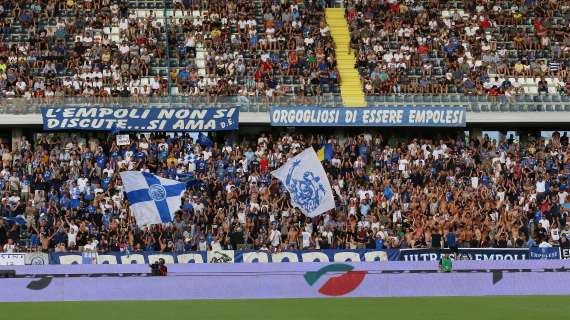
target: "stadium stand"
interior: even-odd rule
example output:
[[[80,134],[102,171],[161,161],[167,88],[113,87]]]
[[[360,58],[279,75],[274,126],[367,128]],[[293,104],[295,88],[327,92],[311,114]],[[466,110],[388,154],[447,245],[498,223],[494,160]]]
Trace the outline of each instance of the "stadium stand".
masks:
[[[48,98],[53,97],[130,97],[135,102],[152,97],[169,96],[168,103],[176,102],[179,96],[244,97],[267,103],[277,101],[282,97],[322,97],[324,105],[403,104],[452,104],[466,106],[469,111],[563,111],[569,108],[568,56],[570,49],[567,15],[570,7],[567,1],[549,1],[543,6],[535,1],[493,1],[487,2],[459,1],[343,1],[344,20],[341,16],[341,1],[211,1],[207,2],[151,0],[43,1],[3,2],[0,7],[0,97]],[[257,106],[242,111],[261,111],[268,106]],[[348,25],[350,37],[345,37]],[[360,84],[355,69],[360,73]],[[364,102],[362,94],[369,96]]]
[[[532,94],[557,95],[568,91],[568,55],[570,51],[569,25],[567,18],[570,8],[568,1],[531,1],[522,1],[353,1],[347,1],[346,15],[351,27],[351,44],[357,56],[357,67],[365,84],[366,95],[414,94],[435,95],[459,94],[472,95],[488,95],[494,99],[500,95],[510,102],[514,102],[517,95]]]
[[[137,251],[179,252],[186,250],[254,249],[283,250],[292,249],[361,248],[522,247],[560,245],[567,246],[570,235],[568,212],[568,137],[555,132],[548,146],[541,140],[530,139],[523,146],[512,140],[494,141],[486,137],[465,142],[462,137],[400,140],[398,144],[394,137],[366,134],[335,136],[288,134],[277,136],[262,134],[238,143],[227,138],[212,146],[196,143],[188,135],[169,136],[158,133],[137,138],[132,134],[131,145],[119,147],[113,142],[85,134],[65,134],[44,135],[33,144],[23,138],[12,151],[6,144],[0,150],[2,156],[0,217],[0,246],[7,252],[33,250],[64,252],[80,250],[91,239],[98,239],[100,252]],[[333,143],[335,155],[324,163],[335,193],[337,208],[313,219],[307,218],[291,206],[279,182],[268,173],[285,162],[287,158],[309,146],[317,148],[324,143]],[[118,173],[123,170],[141,170],[186,182],[188,187],[174,223],[137,228],[129,209]]]
[[[247,248],[281,250],[297,248],[428,247],[457,244],[464,247],[516,247],[559,244],[570,235],[567,218],[568,138],[555,133],[550,144],[531,139],[522,146],[511,140],[473,139],[467,143],[456,137],[395,142],[379,135],[313,136],[297,134],[259,135],[253,140],[236,141],[228,134],[212,147],[201,145],[187,136],[131,135],[131,145],[120,147],[89,134],[43,136],[32,143],[19,130],[20,141],[0,148],[2,158],[0,218],[0,246],[4,251],[25,250],[61,251],[80,250],[90,238],[98,238],[101,252],[128,250],[178,251],[229,248]],[[267,102],[302,100],[303,105],[332,106],[342,98],[343,105],[406,105],[413,104],[463,106],[469,111],[569,111],[569,1],[343,1],[343,7],[329,8],[322,1],[297,1],[83,0],[21,0],[0,3],[0,94],[3,113],[34,113],[42,102],[91,103],[93,98],[109,98],[109,104],[167,106],[184,104],[216,106],[228,95],[225,105],[238,102],[242,111],[267,112]],[[319,147],[332,142],[336,155],[326,163],[340,207],[320,218],[307,219],[288,205],[286,195],[268,173],[305,146]],[[128,169],[148,171],[189,183],[183,207],[174,224],[138,229],[125,201],[117,172]]]
[[[174,95],[206,96],[211,95],[275,96],[280,95],[317,95],[338,93],[339,78],[332,39],[325,19],[323,7],[310,1],[284,1],[278,4],[268,1],[213,1],[192,5],[187,1],[117,1],[104,0],[79,2],[35,1],[5,2],[0,9],[1,24],[0,70],[5,78],[0,87],[0,95],[4,97],[118,96],[140,97]]]
[[[177,59],[173,59],[174,72],[178,75],[174,92],[192,95],[241,95],[245,96],[318,95],[338,92],[339,75],[336,66],[334,47],[324,15],[323,8],[315,3],[298,1],[284,1],[277,3],[270,1],[237,1],[233,2],[213,1],[206,6],[187,11],[176,11],[173,19],[176,27],[171,37],[171,51],[176,51]],[[190,76],[187,80],[187,72]]]
[[[4,24],[0,52],[3,80],[0,86],[0,95],[4,97],[50,98],[68,96],[96,97],[115,96],[158,96],[167,94],[166,65],[162,62],[165,57],[165,27],[162,20],[157,19],[153,10],[148,10],[135,1],[121,2],[105,0],[101,1],[35,1],[3,2],[0,12]]]

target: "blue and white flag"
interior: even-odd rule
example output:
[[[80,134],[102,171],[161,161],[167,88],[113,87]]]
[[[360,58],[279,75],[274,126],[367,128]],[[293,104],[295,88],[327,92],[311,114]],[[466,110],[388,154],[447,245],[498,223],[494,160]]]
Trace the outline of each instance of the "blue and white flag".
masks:
[[[181,199],[182,195],[186,189],[186,184],[174,180],[162,178],[149,173],[136,171],[127,171],[120,174],[132,211],[139,226],[166,223],[173,221],[174,213],[181,208]]]
[[[24,216],[22,215],[18,215],[14,217],[5,217],[5,220],[9,222],[8,223],[20,225],[27,225],[27,222]]]
[[[210,138],[205,134],[201,132],[200,132],[197,140],[198,144],[199,144],[203,147],[210,148],[208,147],[213,147],[214,144]]]
[[[318,158],[316,153],[313,148],[308,148],[301,153],[290,159],[282,166],[271,174],[280,180],[290,194],[292,204],[300,209],[307,217],[313,217],[323,213],[334,208],[335,204],[332,190],[329,181],[322,165]]]

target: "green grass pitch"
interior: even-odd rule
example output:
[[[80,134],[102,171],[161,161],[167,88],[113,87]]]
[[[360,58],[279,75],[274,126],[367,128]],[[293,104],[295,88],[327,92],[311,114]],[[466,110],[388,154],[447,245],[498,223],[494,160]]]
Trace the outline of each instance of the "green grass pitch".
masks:
[[[447,297],[413,298],[347,298],[325,299],[287,299],[265,300],[164,301],[80,302],[16,303],[0,303],[0,319],[58,319],[105,320],[116,319],[123,320],[218,319],[277,320],[283,319],[292,320],[306,319],[345,320],[370,319],[427,320],[432,319],[440,320],[451,319],[455,320],[562,319],[570,319],[570,296],[516,296],[502,297]]]

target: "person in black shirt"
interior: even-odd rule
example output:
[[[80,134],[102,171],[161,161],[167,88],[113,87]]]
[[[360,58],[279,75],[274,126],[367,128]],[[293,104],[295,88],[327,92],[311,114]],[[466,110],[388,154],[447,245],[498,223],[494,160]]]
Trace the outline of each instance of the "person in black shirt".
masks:
[[[541,95],[541,93],[548,94],[548,85],[544,78],[545,77],[541,77],[537,84],[538,88],[538,94]]]
[[[435,249],[439,249],[441,248],[442,236],[439,231],[439,227],[440,226],[436,225],[433,230],[431,236],[431,247]]]
[[[4,219],[0,217],[0,247],[3,247],[7,242],[7,231]]]
[[[374,169],[381,170],[383,166],[383,162],[380,154],[377,154],[373,162]]]
[[[241,227],[237,226],[239,227],[235,228],[233,232],[231,232],[230,237],[230,242],[233,249],[234,247],[234,250],[239,250],[239,247],[237,246],[244,244],[244,235]]]
[[[495,246],[497,248],[507,248],[508,244],[507,238],[505,233],[501,233],[496,241]]]
[[[546,230],[543,226],[542,223],[539,223],[537,229],[538,243],[542,242],[544,238],[545,240],[547,236],[547,232]]]
[[[259,168],[259,165],[260,163],[257,157],[258,156],[254,156],[250,163],[251,168],[255,170],[256,172]]]
[[[560,248],[563,249],[570,249],[570,242],[566,237],[562,236],[561,238],[560,236]]]

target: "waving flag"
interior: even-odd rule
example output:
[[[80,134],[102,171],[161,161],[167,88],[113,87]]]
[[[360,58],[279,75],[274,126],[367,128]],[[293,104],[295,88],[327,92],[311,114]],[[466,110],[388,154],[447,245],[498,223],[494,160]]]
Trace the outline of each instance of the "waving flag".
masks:
[[[201,132],[200,132],[198,136],[197,142],[203,147],[209,148],[207,147],[213,147],[214,145],[213,141],[205,134]]]
[[[296,156],[290,159],[282,166],[278,169],[272,172],[272,175],[279,179],[290,194],[293,205],[301,209],[304,214],[309,217],[313,217],[335,208],[334,198],[330,184],[326,174],[313,148],[308,148]]]
[[[18,215],[14,217],[5,217],[5,221],[6,219],[8,222],[8,223],[20,225],[27,225],[27,222],[24,216],[22,215]]]
[[[180,209],[181,205],[181,197],[186,188],[186,184],[173,180],[161,178],[150,173],[135,171],[127,171],[120,173],[131,209],[139,226],[164,223],[171,222],[176,211]]]
[[[326,143],[318,150],[317,155],[319,160],[321,161],[328,160],[332,159],[334,154],[333,145],[332,143]]]

